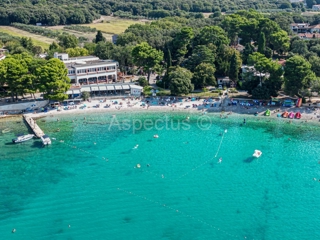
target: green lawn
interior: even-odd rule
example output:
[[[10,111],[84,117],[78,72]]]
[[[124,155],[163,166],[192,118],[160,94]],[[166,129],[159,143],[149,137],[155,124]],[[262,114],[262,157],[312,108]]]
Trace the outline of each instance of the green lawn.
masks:
[[[114,19],[110,20],[104,20],[104,22],[103,23],[99,23],[83,24],[83,26],[87,26],[93,28],[97,28],[95,29],[100,30],[105,33],[112,34],[119,34],[124,32],[130,25],[135,24],[145,24],[145,22],[138,21],[125,19]]]
[[[6,33],[13,36],[22,37],[26,37],[31,38],[34,44],[42,47],[47,50],[49,46],[54,40],[43,36],[30,33],[13,27],[7,26],[0,26],[0,32]]]

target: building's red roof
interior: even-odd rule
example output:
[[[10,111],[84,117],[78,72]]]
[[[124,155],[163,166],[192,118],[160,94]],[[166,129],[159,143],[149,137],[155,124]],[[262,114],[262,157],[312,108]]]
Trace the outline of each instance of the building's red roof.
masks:
[[[315,38],[320,38],[320,34],[318,33],[302,33],[298,34],[300,38],[310,39]]]

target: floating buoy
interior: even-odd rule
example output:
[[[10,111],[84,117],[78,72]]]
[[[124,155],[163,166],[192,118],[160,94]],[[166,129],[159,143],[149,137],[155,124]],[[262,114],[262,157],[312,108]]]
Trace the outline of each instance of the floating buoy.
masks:
[[[15,233],[16,231],[16,229],[12,229],[12,233]]]
[[[259,158],[262,154],[263,153],[259,150],[255,150],[255,153],[254,151],[253,157]]]

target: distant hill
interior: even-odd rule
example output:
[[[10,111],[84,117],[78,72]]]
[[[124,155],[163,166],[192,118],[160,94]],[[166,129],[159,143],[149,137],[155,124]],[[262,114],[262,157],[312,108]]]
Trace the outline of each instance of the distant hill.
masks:
[[[220,12],[233,11],[243,9],[289,9],[293,7],[298,8],[303,8],[302,3],[296,3],[290,4],[289,0],[174,0],[176,1],[168,0],[0,0],[0,25],[8,25],[14,22],[29,24],[41,23],[45,25],[77,24],[90,23],[95,19],[99,18],[100,14],[107,15],[115,12],[115,15],[140,16],[144,16],[156,18],[177,15],[181,16],[188,13],[209,12]]]

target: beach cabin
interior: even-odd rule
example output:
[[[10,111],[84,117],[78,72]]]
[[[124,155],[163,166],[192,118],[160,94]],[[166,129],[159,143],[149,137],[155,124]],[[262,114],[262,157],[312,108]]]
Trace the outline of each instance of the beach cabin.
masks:
[[[284,99],[283,106],[286,107],[290,107],[294,106],[294,101],[290,99],[286,99],[285,101]]]
[[[280,106],[281,104],[280,100],[277,98],[272,98],[270,102],[270,105],[273,106]]]
[[[131,92],[130,92],[132,96],[140,96],[143,91],[143,87],[136,85],[132,85],[130,86],[131,88]]]

